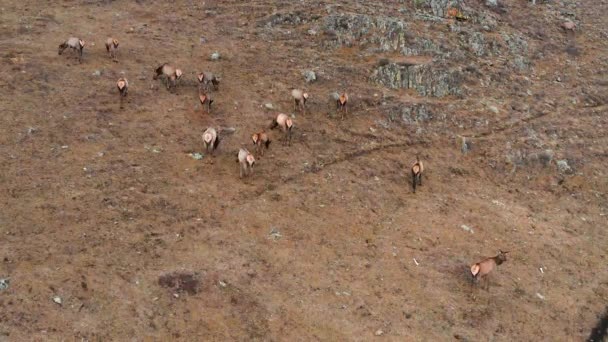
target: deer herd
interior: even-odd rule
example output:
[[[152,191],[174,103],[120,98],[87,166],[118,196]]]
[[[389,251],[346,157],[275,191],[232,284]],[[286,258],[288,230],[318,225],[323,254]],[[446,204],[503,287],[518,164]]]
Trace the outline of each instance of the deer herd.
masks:
[[[211,111],[211,105],[214,101],[211,92],[219,90],[220,79],[211,72],[206,71],[197,74],[199,99],[204,114],[205,108],[208,115]],[[499,265],[506,261],[506,252],[500,251],[498,255],[490,257],[472,265],[470,269],[471,278],[475,283],[485,279],[487,284],[487,276]],[[165,79],[167,90],[175,89],[183,75],[182,70],[167,63],[163,63],[154,69],[153,80]],[[291,145],[292,135],[294,124],[292,119],[288,114],[278,113],[268,128],[272,130],[278,127],[284,133],[283,145]],[[245,148],[240,148],[237,154],[236,161],[239,165],[240,177],[248,176],[253,172],[253,168],[256,161],[254,155]],[[220,136],[221,130],[209,126],[202,135],[203,144],[207,153],[214,154],[221,140]],[[85,41],[75,37],[70,37],[59,45],[58,52],[59,56],[68,48],[78,53],[78,61],[82,63]],[[266,131],[262,129],[251,136],[257,155],[263,156],[264,150],[269,148],[271,141]],[[422,175],[424,171],[423,163],[416,153],[416,160],[411,168],[412,190],[416,194],[416,187],[422,185]],[[294,112],[306,110],[306,103],[309,98],[309,94],[301,89],[292,89],[291,93],[294,103]],[[341,119],[348,113],[348,107],[349,98],[346,92],[335,95],[336,111],[341,113]],[[106,40],[105,45],[109,58],[114,62],[118,62],[117,55],[119,44],[117,39],[110,37]],[[129,83],[125,77],[121,77],[116,83],[120,98],[120,108],[124,108],[124,100],[128,93]]]

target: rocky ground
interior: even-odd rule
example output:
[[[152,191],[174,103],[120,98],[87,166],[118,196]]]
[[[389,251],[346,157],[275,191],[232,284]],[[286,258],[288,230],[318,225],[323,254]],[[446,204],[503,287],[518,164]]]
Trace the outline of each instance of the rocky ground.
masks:
[[[607,227],[608,204],[607,97],[608,46],[607,1],[493,1],[427,0],[367,2],[361,1],[85,1],[39,2],[6,0],[0,6],[0,88],[2,93],[0,188],[0,341],[200,340],[329,341],[357,340],[580,341],[589,337],[608,300]],[[293,114],[295,126],[293,146],[282,146],[280,133],[272,130],[270,151],[258,159],[254,176],[240,181],[235,157],[239,146],[250,146],[250,134],[266,126],[278,111]],[[488,292],[471,284],[467,267],[500,249],[509,251],[508,260],[494,272]],[[211,70],[222,78],[211,115],[203,114],[197,100],[196,73]],[[151,78],[155,66],[168,61],[186,72],[176,92],[172,94]],[[235,132],[224,137],[216,156],[204,155],[201,134],[208,126],[235,127]],[[82,65],[68,52],[58,57],[57,45],[74,34],[87,42]],[[417,152],[425,163],[424,183],[416,194],[411,193],[409,170]],[[293,113],[290,88],[302,87],[311,94],[307,113]],[[343,120],[334,111],[331,93],[347,90],[352,108]],[[130,80],[129,97],[121,111],[114,82],[123,75]],[[108,59],[103,43],[109,35],[120,40],[118,64]],[[568,19],[577,25],[574,33],[560,28]],[[454,7],[459,20],[447,18]]]

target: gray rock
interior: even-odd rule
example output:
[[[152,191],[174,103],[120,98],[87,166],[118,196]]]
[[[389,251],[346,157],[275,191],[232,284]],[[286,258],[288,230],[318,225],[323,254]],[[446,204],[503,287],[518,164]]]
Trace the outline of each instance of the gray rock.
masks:
[[[8,289],[10,283],[10,279],[6,278],[0,278],[0,291]]]
[[[415,64],[411,65],[405,64],[390,63],[374,70],[370,78],[372,82],[394,89],[402,88],[409,89],[415,89],[421,96],[427,96],[440,97],[450,95],[461,95],[461,91],[460,87],[463,80],[463,76],[460,70],[456,69],[450,70],[446,70],[439,66],[427,64]]]
[[[101,76],[102,72],[100,70],[96,70],[91,74],[94,76]]]
[[[330,93],[329,98],[330,101],[338,101],[340,97],[340,96],[338,92],[332,92],[334,93]]]
[[[274,108],[273,104],[271,103],[266,103],[264,106],[265,108],[269,110],[273,110]]]
[[[277,228],[273,227],[272,227],[270,232],[269,235],[271,239],[277,240],[281,238],[282,236],[280,232],[279,232]]]
[[[543,166],[547,167],[552,161],[554,157],[554,153],[552,150],[548,149],[540,153],[538,156],[539,161]]]
[[[486,47],[484,35],[480,32],[473,32],[469,37],[468,42],[468,46],[471,51],[476,55],[478,56],[482,56],[486,55],[486,51],[485,47]]]
[[[499,111],[497,107],[492,105],[488,107],[489,110],[495,114],[499,114]]]
[[[424,104],[414,104],[414,105],[403,107],[401,111],[401,119],[403,123],[409,124],[413,124],[419,122],[425,122],[431,120],[433,117],[433,115]]]
[[[557,161],[557,165],[558,171],[562,173],[570,174],[574,171],[572,169],[569,165],[567,160],[563,159],[564,160],[559,160]]]
[[[470,227],[464,224],[462,224],[461,227],[463,230],[472,234],[474,233],[474,232],[473,228]]]
[[[203,154],[196,152],[190,154],[193,159],[198,160],[202,160],[203,158]]]
[[[466,137],[461,137],[461,150],[462,154],[466,155],[471,149],[471,142],[469,141],[467,141]]]
[[[303,75],[306,81],[306,82],[310,83],[316,81],[317,78],[315,72],[310,70],[308,70],[304,72]]]
[[[446,16],[446,11],[451,7],[461,7],[463,0],[426,0],[427,4],[431,8],[434,15],[442,18]]]
[[[486,0],[485,4],[488,6],[494,7],[498,6],[498,1],[496,0]]]
[[[220,53],[216,51],[217,52],[213,52],[210,56],[210,59],[213,60],[219,60],[221,57]]]

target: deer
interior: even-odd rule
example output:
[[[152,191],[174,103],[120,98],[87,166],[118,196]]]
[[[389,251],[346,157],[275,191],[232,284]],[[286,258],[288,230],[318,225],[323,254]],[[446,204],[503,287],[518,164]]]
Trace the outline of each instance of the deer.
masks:
[[[61,56],[65,49],[69,48],[78,53],[79,55],[79,62],[82,63],[83,51],[85,45],[85,41],[81,39],[74,37],[70,37],[65,41],[61,44],[59,45],[58,52],[59,56],[60,54]]]
[[[114,62],[118,62],[117,58],[116,57],[119,44],[118,40],[110,37],[111,38],[107,38],[105,45],[109,56]]]
[[[507,261],[506,254],[509,252],[500,250],[497,256],[487,258],[479,262],[474,264],[470,267],[470,271],[474,281],[478,283],[483,279],[486,279],[486,290],[489,286],[487,278],[488,274],[492,272],[497,266],[502,264],[503,262]]]
[[[197,76],[199,83],[199,88],[204,88],[207,92],[209,89],[209,84],[213,85],[213,89],[218,92],[219,88],[220,79],[210,72],[202,72],[197,75]]]
[[[214,101],[211,96],[211,94],[204,91],[199,91],[199,100],[201,104],[203,112],[204,114],[205,105],[207,108],[207,114],[210,114],[210,111],[211,105]]]
[[[344,113],[348,113],[347,105],[348,101],[348,97],[347,93],[344,93],[340,95],[336,102],[337,106],[337,110],[342,113],[341,119],[344,119]]]
[[[281,129],[285,134],[284,144],[286,143],[291,144],[292,131],[293,127],[293,122],[291,118],[290,119],[288,115],[281,113],[277,115],[277,116],[272,122],[270,126],[270,129],[275,129],[276,127],[280,127]]]
[[[267,149],[268,149],[271,142],[265,130],[261,130],[261,131],[253,134],[252,137],[253,144],[256,146],[256,150],[259,155],[263,157],[264,151],[264,146],[266,150]]]
[[[416,189],[417,185],[422,185],[422,174],[424,170],[423,164],[420,160],[418,155],[416,155],[416,161],[413,165],[411,169],[412,177],[412,181],[413,193],[416,193]]]
[[[294,100],[294,111],[297,111],[299,108],[302,112],[305,111],[306,106],[306,102],[309,97],[309,94],[299,89],[293,89],[291,93],[292,96]]]
[[[208,154],[211,149],[211,154],[213,154],[217,148],[220,142],[220,138],[218,132],[215,128],[210,127],[203,133],[202,137],[205,148]]]
[[[180,69],[175,68],[167,63],[164,63],[155,69],[155,74],[153,77],[154,81],[160,77],[165,77],[167,80],[167,89],[169,90],[177,85],[177,80],[181,78],[183,73]]]
[[[240,165],[240,178],[243,178],[244,175],[249,176],[253,172],[253,168],[255,163],[255,158],[248,150],[244,148],[240,148],[237,157],[237,161]]]
[[[120,108],[123,108],[123,101],[126,97],[128,93],[128,81],[127,79],[123,77],[118,80],[116,84],[119,91],[120,97]]]

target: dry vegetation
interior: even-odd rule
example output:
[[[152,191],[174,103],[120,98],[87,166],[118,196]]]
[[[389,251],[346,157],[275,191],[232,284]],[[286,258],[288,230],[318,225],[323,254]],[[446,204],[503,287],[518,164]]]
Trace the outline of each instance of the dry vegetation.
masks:
[[[476,0],[463,10],[470,19],[459,23],[435,17],[424,1],[261,1],[75,1],[47,2],[4,0],[0,6],[0,86],[2,109],[0,128],[0,278],[10,278],[9,288],[0,291],[0,340],[189,340],[337,341],[374,339],[431,341],[456,339],[474,341],[585,340],[608,301],[607,234],[608,150],[606,1],[506,1],[497,9]],[[240,181],[235,152],[244,145],[252,152],[251,134],[268,125],[278,111],[293,112],[290,88],[303,87],[311,94],[306,114],[296,113],[292,146],[282,146],[280,131],[269,131],[274,142],[262,158],[257,158],[254,176]],[[390,89],[369,78],[379,67],[395,65],[410,67],[430,65],[428,80],[445,75],[459,90],[441,97],[423,96],[414,89]],[[327,28],[328,16],[341,14],[396,19],[406,23],[405,34],[397,28],[389,43],[427,50],[407,54],[398,49],[377,49],[387,31],[377,25],[350,42],[344,32],[365,26]],[[508,260],[492,274],[489,292],[471,286],[468,267],[499,250],[510,250]],[[210,115],[200,113],[196,75],[207,69],[223,79]],[[196,161],[189,153],[203,152],[202,133],[208,126],[237,128],[223,139],[216,154]],[[152,79],[155,66],[170,61],[186,73],[175,94]],[[82,65],[68,52],[57,56],[57,45],[72,35],[87,41]],[[424,184],[412,195],[410,173],[417,152],[425,164]],[[349,91],[349,112],[340,121],[329,93]],[[120,40],[118,64],[108,58],[104,44],[108,36]],[[115,80],[129,78],[129,96],[120,110]],[[577,23],[576,34],[566,33],[559,27],[567,16]],[[307,84],[303,71],[314,70],[319,80]],[[216,50],[222,55],[216,62],[208,58]]]

